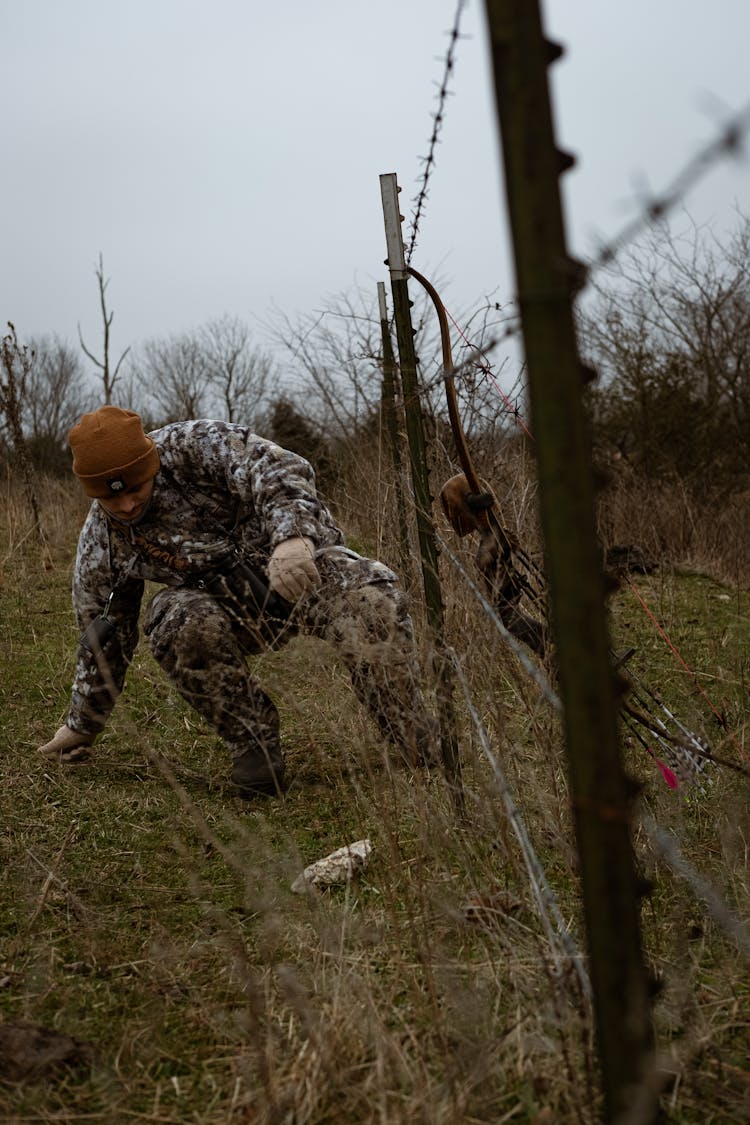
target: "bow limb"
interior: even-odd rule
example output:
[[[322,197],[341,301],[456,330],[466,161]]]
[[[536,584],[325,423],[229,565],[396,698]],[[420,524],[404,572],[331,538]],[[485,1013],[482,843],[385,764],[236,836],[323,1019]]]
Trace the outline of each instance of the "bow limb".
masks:
[[[459,412],[454,379],[454,370],[448,322],[444,306],[436,290],[426,278],[412,267],[408,266],[406,271],[423,286],[432,300],[437,313],[440,329],[443,364],[443,374],[449,417],[459,462],[469,485],[470,490],[474,495],[479,496],[485,493],[474,467]],[[476,511],[476,517],[481,526],[492,530],[502,547],[504,558],[508,558],[513,548],[507,534],[490,507]]]
[[[483,491],[474,468],[459,413],[454,378],[454,370],[448,322],[444,307],[436,290],[428,280],[412,267],[407,267],[407,272],[415,278],[426,290],[433,302],[438,318],[440,330],[443,366],[443,377],[445,386],[450,423],[460,464],[472,492],[478,495]]]

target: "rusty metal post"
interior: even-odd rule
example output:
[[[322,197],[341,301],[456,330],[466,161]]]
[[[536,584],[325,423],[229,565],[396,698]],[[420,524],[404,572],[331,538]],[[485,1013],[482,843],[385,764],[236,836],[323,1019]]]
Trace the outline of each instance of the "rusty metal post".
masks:
[[[397,408],[396,388],[399,381],[389,325],[384,282],[378,282],[377,287],[382,343],[382,377],[381,414],[388,436],[394,475],[399,536],[399,547],[402,576],[410,582],[413,576],[412,554],[404,490],[401,438],[399,431],[399,412]]]
[[[579,360],[572,307],[574,290],[581,274],[567,254],[558,176],[572,161],[555,146],[546,67],[561,52],[544,38],[538,0],[486,0],[486,7],[510,221],[538,463],[542,523],[562,700],[571,795],[579,856],[598,1045],[607,1122],[638,1106],[638,1123],[652,1122],[656,1113],[649,992],[641,941],[639,895],[631,838],[631,818],[634,787],[624,772],[618,739],[615,690],[606,617],[604,582],[596,543],[591,452],[582,401],[582,368]]]
[[[396,326],[405,417],[411,469],[422,570],[427,622],[432,636],[436,665],[438,714],[440,722],[442,759],[447,779],[453,790],[458,806],[463,806],[460,762],[453,697],[453,672],[445,650],[444,611],[438,571],[438,552],[432,514],[423,419],[421,410],[408,284],[398,200],[399,189],[395,173],[380,176],[394,315]]]

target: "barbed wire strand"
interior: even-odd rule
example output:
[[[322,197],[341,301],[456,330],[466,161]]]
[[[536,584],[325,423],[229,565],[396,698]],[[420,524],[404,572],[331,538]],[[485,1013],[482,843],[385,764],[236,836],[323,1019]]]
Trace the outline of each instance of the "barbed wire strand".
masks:
[[[660,195],[651,198],[637,215],[624,226],[618,234],[599,248],[595,256],[587,264],[587,282],[597,270],[610,264],[621,250],[630,243],[649,226],[664,219],[669,213],[718,161],[726,156],[736,156],[741,153],[744,137],[750,126],[750,103],[724,123],[720,133],[693,155],[668,185]]]
[[[651,814],[641,813],[640,822],[657,854],[663,858],[676,874],[689,884],[695,895],[703,901],[709,913],[723,931],[732,938],[743,955],[750,960],[750,933],[744,924],[731,910],[720,894],[689,862],[680,851],[679,844],[675,836],[660,828]]]
[[[733,939],[742,953],[750,959],[750,934],[741,920],[737,918],[719,893],[689,862],[681,852],[678,839],[661,828],[653,816],[641,813],[639,820],[655,850],[691,888],[696,896],[703,901],[708,911],[723,931]],[[561,701],[539,669],[534,666],[518,642],[508,631],[461,564],[439,534],[437,541],[497,629],[540,689],[543,696],[558,712],[562,709]],[[451,659],[465,695],[467,704],[480,738],[483,750],[494,771],[504,801],[510,797],[498,763],[489,746],[486,733],[468,695],[462,669],[451,649]],[[560,933],[566,950],[578,970],[577,953],[567,930],[564,926]],[[516,818],[509,816],[515,831],[517,827]],[[587,982],[581,979],[585,992]]]
[[[526,425],[517,408],[513,405],[505,394],[484,357],[489,349],[484,347],[476,347],[474,351],[473,359],[493,385],[499,394],[516,421],[524,431],[531,441],[535,441],[533,435]],[[467,347],[473,347],[463,330],[447,308],[443,306],[447,315],[463,340]],[[509,339],[518,332],[518,326],[508,326],[499,339]],[[458,369],[454,369],[454,378]]]
[[[406,261],[409,265],[415,247],[419,229],[419,224],[423,214],[428,194],[429,180],[435,164],[435,152],[442,128],[446,103],[449,91],[448,87],[454,67],[456,45],[460,37],[460,21],[468,0],[458,0],[453,27],[450,33],[450,39],[444,62],[443,78],[439,88],[437,109],[433,117],[433,126],[427,156],[421,159],[424,167],[420,189],[416,199],[411,221],[411,232],[406,253]]]
[[[598,270],[612,264],[619,253],[649,227],[664,220],[671,211],[722,157],[740,154],[746,133],[750,130],[750,104],[732,117],[724,125],[719,135],[694,154],[677,174],[660,196],[652,197],[635,217],[607,242],[601,245],[595,255],[587,261],[580,263],[584,289]],[[475,351],[485,356],[503,341],[521,336],[522,326],[520,319]],[[474,347],[447,308],[447,314],[467,346]],[[462,368],[456,367],[456,374]]]
[[[477,585],[470,576],[461,562],[440,535],[436,533],[436,540],[439,546],[468,587],[498,631],[504,641],[517,658],[528,675],[536,685],[547,702],[559,713],[562,709],[562,705],[559,697],[552,687],[548,679],[530,657],[524,646],[509,631]]]
[[[512,796],[500,763],[492,750],[486,729],[473,701],[470,690],[461,662],[453,649],[449,649],[448,654],[463,692],[467,706],[484,754],[492,769],[508,817],[519,844],[539,913],[555,962],[558,975],[562,976],[562,966],[566,959],[571,963],[577,975],[583,994],[591,999],[591,985],[580,954],[563,919],[556,899],[547,879],[545,872],[532,844],[519,810]]]
[[[676,647],[664,628],[650,609],[635,583],[628,577],[626,583],[657,631],[669,648],[690,679],[697,692],[705,699],[716,720],[746,761],[750,761],[750,758],[733,732],[729,730],[725,719],[720,713],[698,680],[697,673],[691,669]]]

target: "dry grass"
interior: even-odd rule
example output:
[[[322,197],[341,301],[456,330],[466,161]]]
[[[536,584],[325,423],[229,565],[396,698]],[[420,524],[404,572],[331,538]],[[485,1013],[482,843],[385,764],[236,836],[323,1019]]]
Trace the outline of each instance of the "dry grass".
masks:
[[[243,805],[224,786],[228,763],[218,739],[180,702],[142,645],[110,726],[89,764],[57,769],[41,764],[34,751],[64,717],[76,636],[67,593],[74,542],[84,508],[71,488],[44,488],[46,548],[34,544],[22,500],[8,483],[0,522],[2,637],[0,664],[4,784],[0,800],[0,1002],[3,1018],[43,1024],[93,1045],[93,1059],[35,1081],[0,1084],[0,1116],[4,1121],[254,1123],[594,1122],[599,1116],[590,1014],[569,974],[557,975],[515,837],[460,694],[456,692],[468,810],[461,820],[440,777],[392,770],[328,651],[307,639],[258,660],[258,675],[279,704],[292,782],[284,802]],[[654,1014],[665,1072],[665,1119],[701,1123],[750,1121],[748,967],[712,918],[638,834],[636,852],[656,887],[643,912],[647,957],[664,986]],[[457,579],[446,574],[446,621],[477,706],[572,937],[582,945],[574,850],[567,808],[565,767],[556,720]],[[644,583],[644,591],[745,740],[749,601],[746,590],[667,570]],[[740,916],[749,919],[747,781],[728,771],[714,771],[708,792],[674,797],[642,754],[629,747],[630,767],[644,781],[647,805]],[[702,706],[624,590],[613,606],[615,627],[624,644],[634,640],[653,684],[715,737]],[[381,465],[365,457],[339,506],[360,547],[396,561],[395,531],[381,515],[388,491]],[[372,865],[350,888],[305,898],[290,893],[290,882],[306,863],[366,835],[374,842]],[[533,489],[528,487],[516,514],[533,523]]]
[[[750,508],[747,494],[735,494],[722,500],[715,497],[704,502],[696,501],[676,479],[657,484],[647,481],[622,462],[608,474],[607,485],[601,494],[600,525],[602,540],[605,546],[621,543],[635,543],[658,561],[695,569],[746,587],[750,582]]]

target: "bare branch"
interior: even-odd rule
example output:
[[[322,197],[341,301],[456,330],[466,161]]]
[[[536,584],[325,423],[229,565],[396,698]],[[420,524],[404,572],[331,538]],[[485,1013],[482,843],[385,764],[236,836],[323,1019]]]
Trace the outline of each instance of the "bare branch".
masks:
[[[113,311],[108,311],[106,301],[106,292],[109,282],[104,276],[103,257],[100,251],[95,274],[98,286],[100,308],[103,326],[103,354],[101,359],[97,358],[87,347],[83,339],[79,323],[78,328],[79,342],[84,353],[102,373],[102,381],[105,405],[111,403],[112,392],[118,377],[123,361],[130,350],[129,345],[121,354],[113,370],[110,363],[110,331],[114,316]]]

